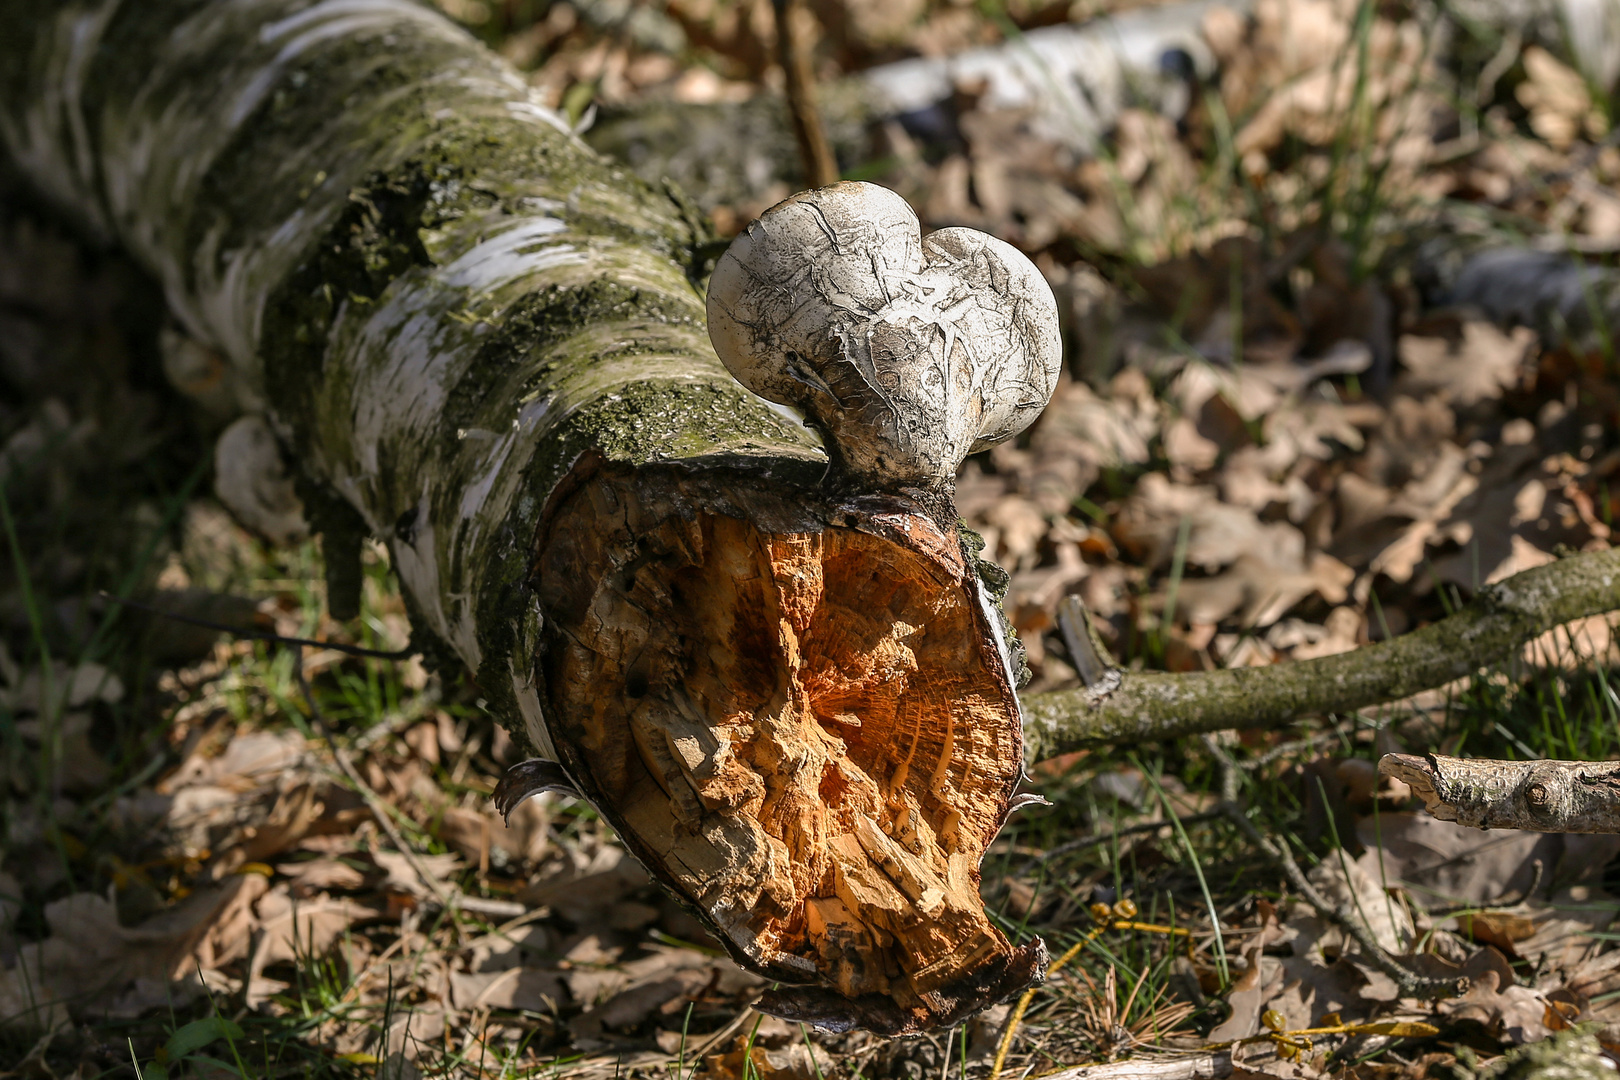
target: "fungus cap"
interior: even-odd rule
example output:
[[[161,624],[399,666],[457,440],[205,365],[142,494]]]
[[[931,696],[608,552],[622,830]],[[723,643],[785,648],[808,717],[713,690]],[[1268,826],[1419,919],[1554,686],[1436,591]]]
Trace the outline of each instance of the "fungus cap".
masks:
[[[948,492],[964,456],[1014,436],[1034,421],[1056,387],[1062,356],[1056,300],[1038,269],[1010,244],[971,228],[947,228],[922,236],[918,218],[902,197],[875,184],[847,182],[793,196],[765,212],[731,243],[712,276],[707,303],[710,336],[720,358],[739,382],[771,401],[797,408],[822,432],[835,470],[846,482],[881,489],[912,487]]]

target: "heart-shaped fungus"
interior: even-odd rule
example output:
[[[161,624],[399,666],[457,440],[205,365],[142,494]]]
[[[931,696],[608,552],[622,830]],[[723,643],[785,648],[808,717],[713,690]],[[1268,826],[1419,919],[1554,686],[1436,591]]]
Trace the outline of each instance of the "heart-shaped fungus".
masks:
[[[760,1003],[763,1010],[829,1027],[907,1034],[950,1025],[1041,978],[1046,957],[1039,940],[1015,949],[987,917],[979,894],[979,863],[1006,816],[1023,767],[1020,715],[1000,627],[956,534],[943,532],[914,502],[893,495],[826,504],[811,472],[802,488],[725,466],[622,469],[606,464],[582,471],[544,529],[538,588],[548,635],[542,657],[549,734],[568,772],[661,883],[700,916],[740,963],[784,985]]]
[[[707,303],[710,334],[718,354],[739,381],[767,399],[798,408],[819,428],[841,479],[850,488],[882,489],[908,486],[947,492],[965,455],[1022,432],[1049,401],[1062,366],[1056,300],[1040,272],[1024,255],[1003,241],[973,229],[947,228],[922,236],[917,217],[902,197],[874,184],[847,182],[793,196],[771,208],[734,240],[712,274]]]

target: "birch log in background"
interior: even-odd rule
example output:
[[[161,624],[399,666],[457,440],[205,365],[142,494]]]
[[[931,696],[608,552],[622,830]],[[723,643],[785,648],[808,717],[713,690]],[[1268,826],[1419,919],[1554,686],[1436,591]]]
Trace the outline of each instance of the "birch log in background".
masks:
[[[975,563],[938,494],[824,487],[827,458],[801,425],[738,386],[710,349],[690,254],[704,228],[681,196],[637,182],[582,146],[511,70],[441,17],[407,0],[57,0],[0,7],[0,139],[34,184],[101,239],[123,244],[159,278],[186,333],[223,353],[229,394],[243,411],[266,417],[302,476],[304,501],[338,579],[367,532],[388,544],[420,642],[471,667],[494,712],[564,768],[663,884],[703,916],[739,962],[789,987],[766,1001],[783,1015],[898,1034],[950,1023],[1040,978],[1045,955],[1039,940],[1017,949],[986,919],[978,893],[979,858],[1010,809],[1023,758],[1010,650]],[[1042,360],[1046,394],[1056,373],[1055,342]],[[953,248],[965,268],[990,263]]]

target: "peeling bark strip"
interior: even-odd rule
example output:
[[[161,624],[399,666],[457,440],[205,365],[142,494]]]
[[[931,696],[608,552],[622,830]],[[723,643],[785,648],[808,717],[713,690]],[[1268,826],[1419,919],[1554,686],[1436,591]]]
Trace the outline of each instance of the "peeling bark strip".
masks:
[[[222,351],[237,405],[264,414],[303,472],[305,503],[334,563],[368,532],[387,542],[411,608],[416,640],[473,668],[493,711],[565,767],[666,886],[712,924],[737,961],[787,985],[766,1006],[794,1018],[901,1034],[953,1022],[1041,977],[1042,944],[1014,949],[986,918],[978,897],[978,861],[1012,805],[1023,749],[1008,644],[974,559],[953,529],[904,495],[821,486],[828,459],[801,426],[742,390],[711,350],[688,259],[702,226],[675,193],[650,190],[584,148],[507,67],[442,18],[409,0],[47,0],[0,5],[0,141],[42,191],[107,240],[123,243],[163,281],[171,308],[192,336]],[[968,333],[938,356],[946,373],[975,342]],[[564,782],[552,769],[521,771],[515,786]]]
[[[1378,771],[1406,782],[1424,800],[1427,811],[1439,819],[1482,829],[1513,829],[1551,833],[1620,833],[1620,763],[1564,761],[1508,761],[1484,759],[1461,759],[1437,755],[1387,754],[1380,761]]]
[[[1026,751],[1032,761],[1083,747],[1155,740],[1222,729],[1275,727],[1303,715],[1351,711],[1400,698],[1471,675],[1487,665],[1509,661],[1524,643],[1565,623],[1620,608],[1620,549],[1573,556],[1524,572],[1483,589],[1457,614],[1404,636],[1334,656],[1287,664],[1186,674],[1125,673],[1096,690],[1081,689],[1033,695],[1024,699]]]

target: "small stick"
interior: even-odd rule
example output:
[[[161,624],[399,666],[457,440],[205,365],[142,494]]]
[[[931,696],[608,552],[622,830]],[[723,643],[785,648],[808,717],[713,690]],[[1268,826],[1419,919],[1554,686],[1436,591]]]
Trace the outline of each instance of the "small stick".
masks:
[[[1230,1050],[1216,1053],[1153,1059],[1139,1058],[1113,1063],[1077,1067],[1046,1074],[1041,1080],[1220,1080],[1233,1074],[1233,1067]]]
[[[1038,865],[1066,854],[1107,843],[1117,838],[1155,832],[1161,829],[1172,828],[1172,822],[1161,820],[1127,826],[1105,832],[1095,833],[1062,843],[1042,853],[1028,857],[1010,877],[1021,877]],[[1224,816],[1222,811],[1215,809],[1184,816],[1181,820],[1184,826]]]
[[[1100,694],[1111,692],[1119,683],[1121,675],[1095,636],[1088,613],[1079,597],[1071,594],[1061,601],[1058,608],[1058,623],[1066,647],[1083,684],[1087,689]]]
[[[814,87],[814,76],[806,43],[801,40],[793,26],[793,13],[799,6],[797,0],[773,0],[779,50],[779,61],[784,71],[787,99],[808,187],[819,188],[838,183],[840,175],[836,160],[828,143]]]
[[[1541,761],[1510,761],[1486,759],[1463,759],[1434,755],[1387,754],[1379,762],[1379,772],[1407,783],[1424,801],[1426,810],[1436,818],[1482,829],[1512,829],[1548,833],[1620,834],[1620,762]]]
[[[1259,668],[1241,668],[1185,673],[1127,672],[1115,690],[1103,696],[1086,687],[1024,696],[1025,741],[1030,761],[1088,747],[1166,740],[1188,734],[1232,728],[1276,728],[1306,714],[1341,713],[1400,699],[1474,674],[1484,667],[1512,660],[1528,640],[1568,622],[1620,608],[1620,548],[1571,556],[1485,586],[1457,613],[1411,633],[1337,655]]]
[[[1325,919],[1338,925],[1356,940],[1367,960],[1397,983],[1402,996],[1428,999],[1458,995],[1468,991],[1468,978],[1431,978],[1414,973],[1380,945],[1367,927],[1348,906],[1332,904],[1312,885],[1285,845],[1276,844],[1261,834],[1235,802],[1222,802],[1227,816],[1257,847],[1278,864],[1293,889]]]
[[[341,771],[365,802],[372,815],[406,861],[435,899],[446,910],[453,910],[455,905],[452,899],[426,871],[390,816],[381,799],[359,774],[345,752],[330,735],[304,670],[300,647],[294,666],[299,687],[310,710],[311,725],[326,742]]]
[[[336,651],[347,655],[397,661],[408,659],[421,651],[410,647],[398,650],[381,650],[337,642],[286,636],[249,627],[235,626],[184,614],[115,595],[103,590],[99,594],[102,599],[127,607],[143,611],[171,620],[214,630],[244,639],[265,641],[271,643],[298,646],[307,646]]]

